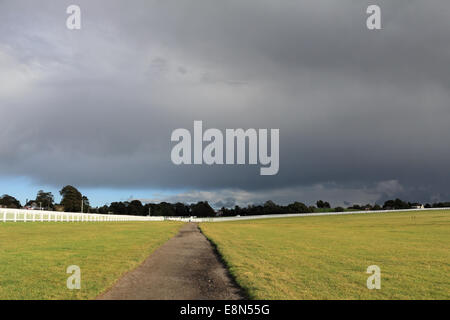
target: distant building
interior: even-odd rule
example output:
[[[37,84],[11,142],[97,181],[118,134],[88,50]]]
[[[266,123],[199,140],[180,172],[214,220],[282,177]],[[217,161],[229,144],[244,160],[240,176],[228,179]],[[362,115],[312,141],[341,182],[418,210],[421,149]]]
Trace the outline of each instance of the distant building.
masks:
[[[55,204],[54,206],[54,210],[59,212],[63,212],[64,210],[64,206]]]
[[[423,204],[416,203],[412,205],[411,208],[414,209],[423,209],[425,208]]]
[[[29,201],[24,207],[24,209],[31,210],[38,210],[40,209],[36,202]]]

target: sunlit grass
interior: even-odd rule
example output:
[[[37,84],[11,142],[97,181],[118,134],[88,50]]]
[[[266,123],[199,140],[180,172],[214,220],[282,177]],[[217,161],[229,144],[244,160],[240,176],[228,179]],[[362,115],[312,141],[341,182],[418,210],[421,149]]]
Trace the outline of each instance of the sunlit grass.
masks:
[[[250,296],[257,299],[450,299],[450,211],[413,211],[401,213],[382,213],[335,216],[307,217],[215,223],[201,223],[201,229],[217,246],[240,285],[247,290]],[[369,265],[378,265],[381,269],[381,290],[368,290],[366,284],[367,277],[366,270]]]
[[[159,246],[176,234],[182,223],[172,222],[123,222],[89,223],[40,222],[30,223],[0,223],[0,299],[88,299],[93,298],[112,285],[121,275],[137,266],[152,252]],[[78,265],[81,269],[81,290],[69,290],[66,286],[66,281],[70,274],[66,274],[66,268],[71,265]]]

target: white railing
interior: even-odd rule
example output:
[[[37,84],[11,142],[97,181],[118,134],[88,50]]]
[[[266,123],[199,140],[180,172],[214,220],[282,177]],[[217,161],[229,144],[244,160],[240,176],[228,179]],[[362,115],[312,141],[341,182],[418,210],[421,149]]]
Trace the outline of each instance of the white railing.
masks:
[[[299,213],[281,214],[263,215],[243,216],[221,217],[207,217],[203,218],[193,217],[165,217],[165,220],[181,221],[186,222],[219,222],[232,221],[251,220],[258,219],[279,218],[302,217],[320,216],[341,215],[361,214],[380,213],[410,212],[432,211],[435,210],[450,210],[450,208],[426,208],[422,209],[412,209],[390,210],[378,210],[370,211],[372,210],[356,211],[334,212],[312,213]]]
[[[414,209],[392,210],[364,211],[331,212],[319,213],[301,213],[283,214],[263,215],[245,216],[223,217],[207,217],[203,218],[193,217],[136,216],[124,215],[76,213],[68,212],[46,211],[34,210],[14,209],[0,208],[0,223],[3,222],[106,222],[129,221],[169,221],[192,222],[221,222],[259,219],[276,218],[303,217],[319,216],[342,215],[378,213],[413,212],[440,210],[450,210],[450,208],[436,208]]]
[[[163,221],[165,217],[134,216],[126,215],[96,214],[49,211],[1,208],[0,209],[0,222],[105,222],[128,221]]]

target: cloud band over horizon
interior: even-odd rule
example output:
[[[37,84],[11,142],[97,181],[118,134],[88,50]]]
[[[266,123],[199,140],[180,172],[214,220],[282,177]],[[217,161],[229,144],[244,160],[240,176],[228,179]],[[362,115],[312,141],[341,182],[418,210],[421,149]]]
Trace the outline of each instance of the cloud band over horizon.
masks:
[[[5,0],[0,2],[0,109],[3,121],[0,127],[0,179],[25,177],[37,185],[60,187],[70,184],[91,190],[117,189],[128,195],[128,189],[161,190],[162,197],[147,197],[176,201],[207,200],[228,205],[262,202],[269,199],[283,203],[296,200],[312,203],[320,198],[337,204],[374,202],[397,196],[406,200],[428,202],[450,200],[450,152],[447,141],[450,136],[450,32],[450,3],[443,1],[378,1],[382,14],[382,30],[367,30],[365,23],[368,1],[312,1],[302,2],[257,0],[217,2],[203,0],[173,1],[76,1],[82,11],[82,30],[75,31],[65,28],[67,1],[20,1]],[[171,161],[171,132],[177,128],[192,128],[193,120],[202,120],[206,128],[280,128],[280,168],[276,176],[260,176],[258,166],[175,166]]]

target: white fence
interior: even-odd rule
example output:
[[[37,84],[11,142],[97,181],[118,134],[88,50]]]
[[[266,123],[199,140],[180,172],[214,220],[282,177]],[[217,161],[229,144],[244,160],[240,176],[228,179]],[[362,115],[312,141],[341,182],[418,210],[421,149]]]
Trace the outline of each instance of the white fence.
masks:
[[[80,213],[35,210],[13,209],[0,208],[0,222],[103,222],[126,221],[163,221],[165,217],[132,216],[128,215],[111,215]]]
[[[218,222],[233,221],[250,220],[259,219],[278,218],[301,217],[321,216],[340,215],[362,214],[377,213],[384,213],[407,212],[417,212],[439,210],[450,210],[450,208],[426,208],[424,209],[413,209],[391,210],[380,210],[372,211],[368,210],[360,211],[333,212],[315,213],[300,213],[282,214],[264,215],[244,216],[222,217],[207,217],[203,218],[191,217],[165,217],[165,220],[181,221],[188,222]]]
[[[126,221],[170,221],[193,222],[221,222],[259,219],[276,218],[301,217],[340,215],[379,213],[408,212],[416,212],[438,210],[450,210],[450,208],[435,208],[415,209],[393,210],[363,211],[332,212],[318,213],[301,213],[283,214],[234,217],[208,217],[204,218],[190,217],[174,217],[152,216],[111,215],[79,213],[48,211],[0,208],[0,223],[3,222],[103,222]]]

